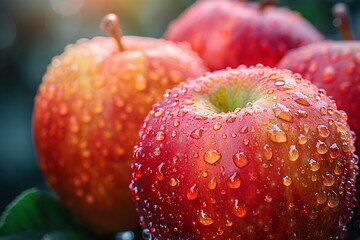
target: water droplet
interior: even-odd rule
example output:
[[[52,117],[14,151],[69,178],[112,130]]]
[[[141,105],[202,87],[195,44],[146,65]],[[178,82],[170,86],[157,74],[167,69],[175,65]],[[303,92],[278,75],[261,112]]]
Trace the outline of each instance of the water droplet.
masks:
[[[240,200],[236,199],[235,198],[234,203],[232,208],[232,212],[236,217],[241,218],[245,217],[247,214],[248,208],[246,204],[247,203],[239,203],[239,201]]]
[[[314,172],[315,172],[319,170],[320,169],[320,165],[316,160],[312,159],[311,158],[309,162],[310,170]]]
[[[276,80],[283,77],[281,76],[283,75],[281,75],[277,73],[273,73],[269,75],[269,79],[272,80]]]
[[[298,140],[299,144],[303,145],[304,144],[307,142],[307,137],[302,134],[301,133],[298,137]]]
[[[248,126],[246,125],[242,127],[241,128],[239,132],[239,133],[243,134],[248,132]]]
[[[204,210],[200,210],[198,217],[199,222],[203,225],[208,226],[206,225],[210,225],[214,223],[214,220],[209,216],[208,215]]]
[[[267,144],[265,144],[263,148],[264,149],[263,153],[266,160],[271,160],[271,159],[273,155],[273,153],[271,147]]]
[[[217,184],[216,177],[212,177],[209,182],[208,184],[208,188],[211,190],[214,190],[216,188]]]
[[[315,194],[316,200],[318,204],[324,204],[327,200],[327,195],[325,191],[321,191],[319,192],[318,192]]]
[[[339,157],[340,153],[340,150],[336,143],[335,143],[331,145],[329,149],[329,154],[332,159],[337,159],[335,158]]]
[[[290,186],[292,184],[292,180],[291,177],[287,176],[286,176],[284,177],[283,178],[283,185],[288,186]]]
[[[336,73],[335,69],[331,66],[328,66],[324,69],[323,74],[323,82],[328,83],[334,81],[336,77]]]
[[[249,145],[249,139],[244,139],[243,142],[244,145],[247,146]]]
[[[268,128],[268,132],[270,140],[274,142],[279,143],[287,142],[287,137],[285,133],[282,129],[279,128],[279,126],[272,124],[270,124]]]
[[[179,180],[175,178],[171,178],[168,183],[170,186],[174,187],[179,185],[180,181]]]
[[[203,133],[204,129],[203,127],[196,129],[191,132],[190,136],[195,139],[200,139]]]
[[[285,84],[285,80],[281,79],[279,79],[275,81],[274,84],[276,86],[284,86]]]
[[[285,121],[289,122],[293,122],[294,120],[294,118],[290,110],[285,106],[279,103],[276,103],[273,108],[273,111],[276,117]]]
[[[295,102],[301,105],[305,106],[309,106],[311,105],[308,99],[303,93],[299,92],[294,92],[295,97],[294,95]]]
[[[230,188],[235,189],[239,188],[241,184],[241,180],[238,174],[236,173],[238,172],[234,172],[227,180],[227,186]]]
[[[337,207],[340,201],[339,197],[338,197],[337,193],[336,193],[333,191],[331,191],[328,196],[327,203],[328,207],[333,208]]]
[[[221,129],[222,125],[220,122],[216,122],[213,127],[213,128],[216,132],[217,130]]]
[[[324,125],[318,125],[317,129],[319,136],[326,138],[327,137],[330,135],[330,132],[328,128]]]
[[[175,120],[173,124],[174,127],[178,127],[180,125],[180,121],[179,120]]]
[[[289,160],[292,161],[296,161],[299,157],[299,152],[296,147],[296,145],[291,145],[290,148],[288,155]]]
[[[266,195],[264,201],[268,203],[272,202],[272,197],[268,195]]]
[[[133,169],[134,174],[136,179],[139,179],[142,175],[142,166],[141,164],[135,163]]]
[[[198,197],[199,191],[199,190],[196,184],[195,184],[191,186],[187,191],[186,195],[188,200],[194,200]]]
[[[164,167],[165,163],[163,161],[157,168],[156,173],[156,177],[159,181],[163,181],[166,177]]]
[[[335,176],[329,173],[328,173],[324,175],[323,178],[323,185],[328,187],[332,186],[335,182]]]
[[[210,164],[214,164],[215,163],[221,159],[221,154],[217,151],[219,150],[214,149],[210,149],[206,152],[205,152],[204,156],[204,160],[208,163]]]
[[[217,235],[219,236],[223,235],[224,231],[223,232],[222,228],[219,227],[216,232]]]
[[[160,147],[156,147],[154,150],[154,152],[153,152],[155,156],[160,156],[161,154],[161,148]]]
[[[238,152],[237,153],[233,155],[233,161],[237,167],[241,169],[242,168],[246,166],[249,162],[248,158],[244,152],[240,151]]]
[[[327,145],[323,142],[319,140],[318,140],[316,144],[316,149],[319,154],[325,154],[328,150],[328,149]]]
[[[156,137],[155,135],[155,140],[159,141],[163,141],[165,138],[165,134],[162,132],[157,132]]]
[[[164,113],[164,109],[162,108],[158,108],[154,110],[156,111],[154,113],[155,117],[159,117]]]

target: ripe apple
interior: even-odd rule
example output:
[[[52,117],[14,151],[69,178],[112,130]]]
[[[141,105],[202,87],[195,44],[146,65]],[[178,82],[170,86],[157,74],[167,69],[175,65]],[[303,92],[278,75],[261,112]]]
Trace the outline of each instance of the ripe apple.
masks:
[[[345,40],[339,41],[328,40],[310,44],[306,46],[290,51],[284,57],[278,64],[278,68],[286,68],[299,73],[305,78],[309,80],[319,87],[326,90],[327,94],[334,98],[336,101],[338,109],[344,110],[349,117],[348,122],[352,130],[360,137],[360,120],[359,116],[360,108],[360,42],[351,39],[350,31],[348,27],[348,20],[346,19],[347,9],[345,4],[341,3],[334,5],[333,12],[339,23],[344,23],[341,27]],[[360,138],[356,139],[356,148],[360,150]]]
[[[168,41],[148,38],[128,36],[121,37],[116,16],[112,13],[105,18],[103,26],[113,37],[96,37],[90,40],[82,40],[66,48],[64,53],[54,58],[48,68],[35,99],[33,129],[36,149],[41,169],[44,173],[48,184],[52,187],[60,199],[70,210],[78,220],[100,233],[112,233],[120,230],[133,228],[137,226],[138,219],[128,186],[129,186],[131,174],[130,169],[132,150],[137,138],[137,134],[145,116],[150,111],[152,104],[161,99],[166,89],[176,85],[184,80],[203,74],[206,70],[201,59],[184,44],[176,44]]]
[[[216,70],[223,69],[227,67],[236,67],[241,64],[250,65],[254,65],[258,63],[274,67],[288,50],[313,42],[318,41],[323,39],[322,34],[312,25],[297,13],[293,12],[286,8],[280,8],[267,3],[258,4],[246,2],[226,0],[213,1],[209,0],[197,1],[175,20],[170,24],[164,36],[167,39],[175,41],[186,41],[190,43],[192,47],[204,60],[208,65],[211,70]]]
[[[238,68],[219,71],[187,82],[166,92],[165,98],[155,105],[144,122],[133,156],[131,190],[135,200],[142,227],[148,229],[154,239],[337,239],[346,235],[346,225],[353,215],[351,208],[356,205],[355,192],[355,178],[358,173],[358,158],[354,153],[354,140],[346,120],[346,113],[337,109],[336,104],[314,85],[289,71],[258,66],[248,68],[242,65]]]

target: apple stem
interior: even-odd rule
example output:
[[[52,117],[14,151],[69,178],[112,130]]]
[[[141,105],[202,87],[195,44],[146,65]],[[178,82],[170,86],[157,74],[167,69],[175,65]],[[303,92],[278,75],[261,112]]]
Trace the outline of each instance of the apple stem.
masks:
[[[100,25],[100,29],[104,32],[109,36],[114,38],[116,40],[118,47],[119,51],[124,51],[124,47],[122,41],[122,32],[120,27],[119,20],[118,16],[116,14],[110,13],[111,14],[107,14],[102,20]]]
[[[275,6],[277,5],[277,1],[275,0],[260,0],[260,5],[259,5],[261,10],[264,10],[266,7],[271,6]]]
[[[334,20],[334,25],[339,28],[342,33],[344,41],[345,40],[352,40],[353,38],[351,31],[350,23],[350,19],[349,12],[347,5],[343,3],[336,3],[332,8],[332,13],[335,19]]]

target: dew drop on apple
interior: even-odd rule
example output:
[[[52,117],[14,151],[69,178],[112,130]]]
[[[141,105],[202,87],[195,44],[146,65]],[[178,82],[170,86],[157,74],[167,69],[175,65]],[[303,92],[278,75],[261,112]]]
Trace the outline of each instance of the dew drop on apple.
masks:
[[[291,177],[287,176],[286,176],[284,177],[283,178],[283,185],[286,186],[290,186],[292,184],[292,180]]]
[[[273,152],[271,147],[267,144],[265,144],[263,148],[264,152],[263,150],[263,154],[266,160],[271,160],[273,155]]]
[[[315,197],[318,204],[324,204],[327,200],[327,195],[325,191],[322,191],[315,193]]]
[[[204,131],[204,128],[203,127],[201,128],[196,129],[191,132],[190,137],[194,139],[199,139],[201,138]]]
[[[316,144],[316,149],[319,154],[323,154],[327,153],[328,149],[327,145],[323,142],[319,140],[318,140]]]
[[[136,163],[135,163],[133,167],[133,170],[135,178],[137,179],[141,178],[142,174],[142,164]]]
[[[223,235],[224,232],[221,227],[218,227],[217,231],[216,232],[217,235],[219,236]]]
[[[197,188],[197,184],[194,184],[187,190],[186,195],[188,200],[194,200],[198,197],[199,191],[198,186]]]
[[[163,161],[157,168],[155,173],[157,180],[162,181],[166,178],[164,167],[165,163]]]
[[[281,104],[277,103],[276,103],[273,108],[273,111],[276,117],[282,120],[289,122],[293,122],[294,120],[294,118],[290,110],[285,106]]]
[[[207,226],[213,224],[214,222],[214,221],[204,210],[200,210],[198,217],[199,222],[203,225]]]
[[[172,187],[178,186],[178,185],[180,181],[179,180],[175,178],[171,178],[168,183],[168,184]]]
[[[270,124],[268,128],[268,132],[270,140],[274,142],[279,143],[287,142],[287,137],[285,133],[282,129],[279,128],[279,126],[272,124]]]
[[[244,139],[243,142],[244,146],[248,146],[249,144],[249,139]]]
[[[264,201],[268,203],[272,202],[272,197],[270,195],[266,195],[264,199]]]
[[[156,147],[154,150],[154,152],[153,152],[155,156],[160,156],[161,154],[161,148],[160,147]]]
[[[238,199],[235,199],[234,202],[232,209],[232,212],[236,217],[241,218],[242,218],[246,216],[248,211],[248,205],[247,207],[246,203],[240,203]]]
[[[328,207],[333,208],[337,207],[340,201],[340,200],[337,194],[333,191],[331,191],[328,196],[327,201],[327,203]]]
[[[285,84],[285,80],[281,79],[277,79],[279,80],[275,80],[274,85],[277,86],[284,86]]]
[[[323,178],[323,185],[327,187],[328,187],[332,186],[335,182],[335,176],[329,173],[328,173],[324,175]]]
[[[226,218],[225,225],[226,227],[230,227],[234,224],[233,223],[231,220],[227,219]]]
[[[217,184],[217,182],[216,177],[212,177],[209,182],[208,184],[208,188],[211,190],[214,190],[216,188]]]
[[[299,157],[299,152],[296,147],[295,145],[291,145],[290,148],[288,155],[289,160],[292,161],[296,161]]]
[[[246,155],[243,151],[240,151],[236,153],[233,156],[233,161],[236,166],[241,169],[242,168],[246,166],[247,164],[248,166],[249,161],[247,156]]]
[[[216,132],[217,130],[221,129],[222,125],[220,122],[216,122],[213,127],[213,128]]]
[[[215,149],[209,149],[209,150],[205,152],[204,156],[204,160],[208,163],[210,164],[214,164],[221,159],[221,155],[219,151]]]
[[[324,125],[318,125],[317,129],[319,136],[325,138],[329,136],[330,135],[330,131],[329,131],[328,127],[327,127]]]
[[[154,110],[156,111],[154,113],[155,117],[159,117],[164,113],[164,109],[162,108],[158,108]]]
[[[329,154],[332,159],[334,159],[338,158],[340,154],[340,150],[337,144],[335,143],[333,143],[329,148]]]
[[[301,105],[306,106],[311,106],[311,105],[308,99],[303,93],[299,92],[294,92],[295,97],[294,95],[295,102]]]
[[[323,82],[328,83],[334,81],[336,77],[336,71],[333,67],[329,65],[330,66],[328,66],[323,70],[323,74],[322,76]]]
[[[307,140],[307,137],[305,135],[301,134],[298,136],[298,143],[302,145],[306,144]]]
[[[236,189],[240,187],[241,183],[241,181],[240,177],[237,172],[234,172],[227,180],[227,186],[232,189]]]
[[[155,140],[158,141],[163,141],[165,138],[165,134],[162,132],[157,132],[156,137],[155,135]]]
[[[320,169],[320,165],[316,160],[312,159],[311,158],[309,162],[310,170],[313,172],[315,172],[319,170]]]

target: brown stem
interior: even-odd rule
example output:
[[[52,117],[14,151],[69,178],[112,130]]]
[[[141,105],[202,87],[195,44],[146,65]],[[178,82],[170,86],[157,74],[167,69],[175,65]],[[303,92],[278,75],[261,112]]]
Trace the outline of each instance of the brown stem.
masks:
[[[123,37],[120,27],[119,20],[116,14],[110,13],[111,14],[107,14],[102,20],[100,25],[100,29],[108,35],[108,36],[112,37],[116,40],[118,47],[119,51],[124,51],[124,47],[122,43],[122,35]]]
[[[347,5],[343,3],[336,3],[332,8],[332,13],[334,17],[334,25],[339,28],[342,33],[344,40],[352,40],[353,38],[351,31],[350,23],[350,19],[349,12]]]
[[[260,10],[264,10],[266,7],[271,6],[275,6],[277,5],[277,1],[275,0],[260,0],[260,2],[259,7],[260,5]]]

